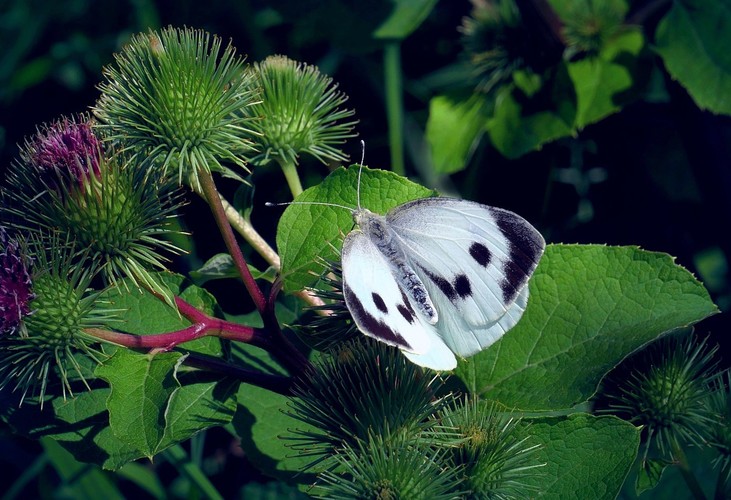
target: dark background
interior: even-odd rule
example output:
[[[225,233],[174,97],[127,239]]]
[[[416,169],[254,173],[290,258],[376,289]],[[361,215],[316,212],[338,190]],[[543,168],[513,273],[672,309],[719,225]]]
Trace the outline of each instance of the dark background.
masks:
[[[633,245],[670,254],[703,280],[722,310],[731,304],[727,264],[731,249],[729,234],[731,211],[730,119],[699,110],[681,87],[660,70],[661,99],[650,94],[600,122],[581,131],[577,137],[559,140],[516,160],[507,160],[483,141],[468,169],[429,187],[516,211],[538,226],[549,242]],[[389,2],[323,1],[255,1],[215,2],[131,0],[114,2],[87,0],[53,2],[0,0],[0,157],[2,171],[17,157],[18,145],[40,125],[62,115],[88,111],[97,97],[103,69],[131,34],[168,25],[202,28],[230,41],[252,63],[275,53],[315,65],[337,82],[360,121],[355,131],[366,141],[366,165],[388,169],[390,161],[383,87],[382,44],[369,36],[391,10]],[[419,182],[420,165],[411,153],[420,149],[430,99],[439,89],[427,84],[432,73],[465,57],[457,28],[472,7],[468,1],[441,1],[423,25],[402,43],[406,120],[407,175]],[[277,212],[267,212],[262,203],[286,199],[286,184],[278,170],[258,171],[254,218],[257,228],[273,243]],[[224,248],[215,237],[207,237],[211,219],[192,216],[208,209],[194,199],[186,209],[186,222],[195,240],[193,262],[201,262]],[[696,330],[708,334],[728,353],[728,321],[723,313],[700,324]],[[304,157],[300,166],[305,187],[319,181],[328,168]],[[343,146],[353,161],[361,160],[358,138]],[[221,298],[227,312],[243,313],[241,300]],[[27,443],[9,452],[32,458],[33,444]],[[224,183],[223,191],[235,188]]]

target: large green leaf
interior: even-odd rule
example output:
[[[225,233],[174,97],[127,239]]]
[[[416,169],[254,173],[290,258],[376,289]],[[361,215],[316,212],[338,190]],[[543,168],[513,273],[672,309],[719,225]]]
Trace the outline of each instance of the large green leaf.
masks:
[[[545,498],[570,498],[615,499],[637,455],[640,439],[640,429],[615,417],[597,417],[586,414],[575,414],[568,417],[526,419],[525,432],[531,436],[531,443],[538,443],[540,447],[537,452],[537,462],[545,464],[529,479]]]
[[[430,101],[429,108],[429,116],[426,127],[426,138],[430,147],[432,164],[437,172],[448,174],[463,170],[466,166],[484,130],[485,110],[485,97],[479,94],[474,94],[466,100],[457,100],[444,96],[437,96]]]
[[[609,115],[620,110],[628,99],[621,96],[626,93],[635,86],[636,80],[632,72],[635,63],[644,45],[644,37],[639,29],[628,29],[605,45],[597,56],[584,58],[568,64],[568,71],[575,87],[577,98],[577,112],[575,126],[579,129],[596,122]]]
[[[106,404],[110,391],[107,387],[90,391],[85,391],[69,399],[55,398],[41,411],[37,405],[26,404],[18,407],[17,402],[4,399],[0,400],[3,418],[12,428],[17,433],[36,439],[47,436],[57,441],[80,461],[100,464],[106,469],[116,469],[130,461],[143,456],[139,451],[117,439],[113,434],[109,425]],[[0,396],[8,396],[1,392]]]
[[[124,500],[124,496],[117,488],[111,476],[96,467],[92,467],[74,460],[67,450],[50,438],[45,438],[41,440],[46,455],[55,470],[62,477],[63,485],[54,493],[60,497],[74,498],[80,500],[94,500],[100,498],[111,500]]]
[[[282,265],[281,270],[284,281],[284,289],[290,292],[300,290],[315,283],[323,268],[316,260],[323,258],[334,260],[339,259],[338,250],[342,243],[342,235],[350,231],[354,225],[351,213],[358,205],[357,192],[358,167],[354,166],[348,169],[339,169],[330,174],[322,183],[305,191],[296,198],[295,202],[309,202],[330,203],[352,208],[299,204],[290,205],[281,217],[277,232],[277,245]],[[394,207],[411,200],[431,196],[433,192],[391,172],[363,168],[360,189],[360,203],[362,207],[382,214]]]
[[[530,283],[530,296],[527,310],[518,325],[490,348],[460,363],[456,372],[470,391],[495,399],[510,407],[540,410],[569,408],[591,397],[602,376],[629,354],[664,333],[696,322],[718,312],[704,287],[685,269],[675,264],[669,255],[644,251],[634,247],[611,247],[595,245],[549,245]]]
[[[438,0],[395,0],[393,10],[386,20],[373,33],[374,38],[385,39],[402,39],[408,36],[421,25],[430,13],[436,4]]]
[[[240,438],[242,447],[252,463],[265,473],[283,480],[305,484],[313,481],[314,477],[304,472],[304,468],[312,460],[301,456],[292,447],[293,429],[309,429],[306,424],[292,417],[289,410],[288,397],[252,385],[242,384],[237,394],[238,406],[232,423],[236,433]],[[233,352],[234,356],[245,361],[248,365],[255,366],[260,372],[280,375],[286,372],[267,352],[244,345],[236,345]]]
[[[165,429],[165,412],[172,395],[180,386],[175,375],[175,370],[181,361],[181,354],[173,352],[141,355],[120,348],[114,355],[96,370],[96,374],[107,381],[112,389],[107,402],[110,415],[109,423],[115,436],[121,441],[140,451],[150,459],[159,451]]]
[[[676,0],[668,13],[661,21],[657,29],[655,39],[655,48],[662,58],[669,73],[686,88],[699,107],[716,113],[731,114],[731,33],[731,0]]]
[[[486,129],[492,143],[499,152],[509,158],[515,158],[539,148],[545,143],[573,134],[577,111],[575,90],[565,65],[561,64],[551,76],[545,78],[539,91],[528,95],[518,85],[505,85],[497,91],[493,115],[486,122]]]

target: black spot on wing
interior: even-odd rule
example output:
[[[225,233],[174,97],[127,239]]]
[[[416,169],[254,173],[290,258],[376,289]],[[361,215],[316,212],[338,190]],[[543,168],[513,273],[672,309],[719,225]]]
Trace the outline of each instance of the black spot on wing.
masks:
[[[470,254],[477,263],[483,267],[487,267],[491,261],[492,255],[490,251],[484,244],[478,242],[474,242],[470,245],[469,252]]]
[[[404,318],[408,323],[413,324],[416,315],[414,310],[406,294],[403,289],[400,289],[402,297],[403,303],[398,305],[397,304],[397,309]]]
[[[373,291],[372,296],[373,301],[377,308],[379,310],[385,314],[388,313],[388,309],[384,301],[380,295],[374,292]]]
[[[455,277],[453,283],[443,277],[431,272],[423,267],[420,266],[422,270],[427,276],[444,294],[452,303],[456,303],[457,299],[464,299],[472,295],[471,283],[468,277],[464,274],[460,274]]]
[[[357,325],[366,333],[389,344],[412,351],[412,348],[400,334],[392,329],[384,322],[379,320],[369,313],[364,307],[362,303],[346,283],[343,283],[343,294],[352,316],[361,324]]]
[[[409,308],[402,304],[397,305],[397,307],[398,311],[407,322],[411,324],[414,322],[414,317]]]
[[[505,278],[500,284],[503,294],[503,299],[506,304],[512,303],[518,293],[523,287],[534,270],[542,254],[545,244],[540,234],[522,218],[510,212],[492,208],[491,213],[495,218],[498,227],[509,242],[509,260],[504,264]]]
[[[426,269],[420,266],[429,279],[436,285],[449,300],[453,302],[457,299],[457,292],[452,284],[448,280],[443,277],[433,273]]]
[[[462,274],[456,276],[453,286],[457,294],[463,299],[472,295],[471,284],[469,280],[466,275]]]

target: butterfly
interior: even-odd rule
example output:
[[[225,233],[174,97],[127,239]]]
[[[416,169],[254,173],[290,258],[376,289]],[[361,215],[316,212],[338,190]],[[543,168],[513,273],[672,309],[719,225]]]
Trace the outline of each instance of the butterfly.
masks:
[[[451,370],[457,366],[457,356],[465,358],[489,347],[517,324],[527,306],[528,296],[528,281],[536,268],[545,248],[544,238],[529,222],[513,212],[465,200],[445,197],[433,197],[414,200],[398,206],[382,216],[363,208],[351,209],[356,227],[344,239],[341,254],[344,301],[358,329],[366,335],[399,348],[407,358],[416,364],[436,370]]]

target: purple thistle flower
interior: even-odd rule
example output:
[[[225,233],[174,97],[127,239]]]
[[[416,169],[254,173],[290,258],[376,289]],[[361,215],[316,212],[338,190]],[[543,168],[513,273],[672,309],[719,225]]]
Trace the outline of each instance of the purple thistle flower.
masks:
[[[23,255],[20,246],[16,240],[10,238],[4,228],[0,227],[0,286],[0,335],[9,335],[15,333],[23,318],[31,312],[30,303],[35,297],[32,291],[32,284],[29,271],[29,258]]]
[[[81,183],[92,174],[100,176],[100,162],[101,142],[93,132],[90,121],[86,120],[82,117],[78,122],[74,119],[63,117],[38,131],[34,137],[26,141],[25,150],[22,154],[24,160],[37,169],[41,175],[48,175],[54,173],[62,174],[63,178],[76,179]]]

